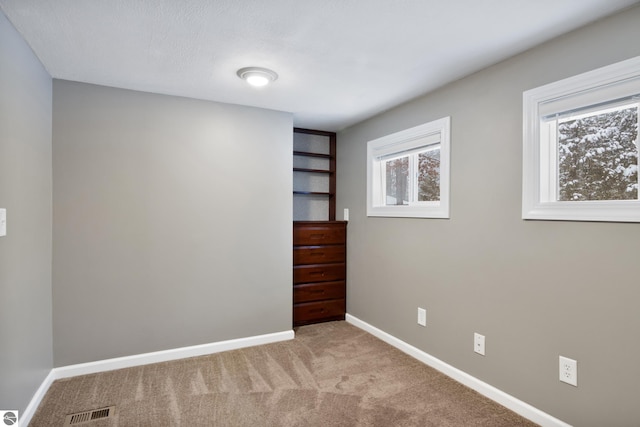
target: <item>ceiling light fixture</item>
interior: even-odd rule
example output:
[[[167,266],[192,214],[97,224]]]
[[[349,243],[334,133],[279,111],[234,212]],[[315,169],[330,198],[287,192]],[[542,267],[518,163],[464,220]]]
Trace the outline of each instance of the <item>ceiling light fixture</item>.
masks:
[[[279,77],[274,71],[264,68],[256,67],[245,67],[237,71],[237,76],[246,81],[251,85],[256,87],[260,87],[265,86],[274,81]]]

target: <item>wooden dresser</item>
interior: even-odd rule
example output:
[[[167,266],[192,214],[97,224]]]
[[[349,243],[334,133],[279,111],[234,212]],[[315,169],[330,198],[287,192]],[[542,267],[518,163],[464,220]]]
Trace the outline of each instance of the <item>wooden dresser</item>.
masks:
[[[344,320],[346,309],[346,231],[347,223],[343,221],[295,221],[293,225],[293,322],[294,326],[337,320]]]

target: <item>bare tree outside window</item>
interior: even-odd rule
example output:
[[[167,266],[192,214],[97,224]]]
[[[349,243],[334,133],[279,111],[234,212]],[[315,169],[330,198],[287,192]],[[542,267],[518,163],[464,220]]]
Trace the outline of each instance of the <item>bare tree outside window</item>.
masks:
[[[392,160],[386,161],[386,205],[409,205],[409,156]]]
[[[418,182],[418,201],[440,201],[440,148],[418,154],[419,171]]]
[[[619,109],[610,109],[591,114],[559,121],[557,130],[558,140],[558,201],[616,200],[638,200],[638,105],[631,107],[627,106]]]

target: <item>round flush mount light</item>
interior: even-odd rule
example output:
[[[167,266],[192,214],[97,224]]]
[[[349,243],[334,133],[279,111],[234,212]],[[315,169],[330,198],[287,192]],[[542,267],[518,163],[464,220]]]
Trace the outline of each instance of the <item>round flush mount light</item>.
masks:
[[[274,71],[265,68],[255,67],[246,67],[237,71],[237,75],[242,79],[247,81],[251,85],[256,87],[260,87],[265,86],[274,81],[279,77]]]

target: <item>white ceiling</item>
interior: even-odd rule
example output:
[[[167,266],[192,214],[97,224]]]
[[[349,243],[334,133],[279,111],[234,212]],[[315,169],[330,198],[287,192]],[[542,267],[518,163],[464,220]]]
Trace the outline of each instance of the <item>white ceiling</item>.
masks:
[[[0,0],[0,7],[27,41],[54,78],[293,112],[295,126],[326,130],[339,130],[566,32],[633,4],[639,0],[107,0]],[[268,88],[252,89],[236,76],[236,70],[247,66],[267,67],[277,72],[280,78]]]

